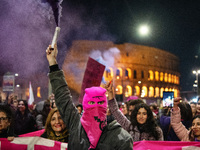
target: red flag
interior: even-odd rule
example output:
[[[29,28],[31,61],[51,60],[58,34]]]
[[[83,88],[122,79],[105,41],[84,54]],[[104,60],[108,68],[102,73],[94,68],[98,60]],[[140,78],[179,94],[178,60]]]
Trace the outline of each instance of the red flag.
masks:
[[[82,103],[83,97],[85,93],[85,88],[88,88],[94,86],[100,86],[102,79],[103,74],[105,69],[105,66],[93,59],[89,57],[87,64],[87,65],[84,76],[82,84],[81,93],[79,99],[79,103]]]

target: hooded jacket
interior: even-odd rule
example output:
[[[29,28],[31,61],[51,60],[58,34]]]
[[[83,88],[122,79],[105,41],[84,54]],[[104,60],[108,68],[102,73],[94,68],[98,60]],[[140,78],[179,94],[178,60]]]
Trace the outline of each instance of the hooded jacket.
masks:
[[[80,120],[81,116],[79,115],[78,111],[72,101],[72,99],[70,91],[66,82],[65,79],[63,72],[63,71],[58,70],[60,71],[55,71],[50,73],[49,76],[53,91],[55,95],[56,105],[64,122],[69,130],[69,136],[68,149],[71,150],[88,150],[90,143],[86,133],[82,125]],[[123,129],[116,121],[113,121],[105,127],[102,133],[98,143],[96,147],[96,150],[128,150],[133,149],[133,142],[131,137],[128,132]]]

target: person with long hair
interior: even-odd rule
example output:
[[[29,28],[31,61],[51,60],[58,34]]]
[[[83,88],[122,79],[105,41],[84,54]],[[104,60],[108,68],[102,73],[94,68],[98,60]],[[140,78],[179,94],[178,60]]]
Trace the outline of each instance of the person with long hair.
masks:
[[[108,105],[111,112],[111,113],[121,126],[130,133],[133,139],[133,141],[150,140],[164,141],[163,140],[163,134],[161,128],[157,125],[154,117],[152,112],[150,108],[147,104],[143,103],[135,105],[135,107],[132,112],[129,120],[125,117],[123,113],[119,110],[116,99],[114,97],[114,92],[112,82],[106,85],[106,88],[108,92],[108,100],[109,98]]]
[[[45,132],[40,136],[48,139],[59,141],[62,142],[68,142],[69,133],[66,127],[66,126],[63,121],[57,108],[53,108],[49,113],[47,118],[46,121],[45,128]]]
[[[183,99],[180,97],[178,97],[174,99],[173,108],[171,114],[171,124],[174,131],[178,137],[181,141],[200,141],[200,115],[196,115],[192,120],[192,125],[190,129],[189,130],[182,124],[181,119],[181,114],[179,106],[178,105],[182,102],[179,102]]]
[[[14,127],[14,132],[18,135],[27,133],[32,132],[37,130],[36,126],[36,122],[34,117],[33,116],[30,112],[28,106],[28,104],[26,100],[18,100],[18,106],[17,110],[15,114],[14,121],[15,126]]]

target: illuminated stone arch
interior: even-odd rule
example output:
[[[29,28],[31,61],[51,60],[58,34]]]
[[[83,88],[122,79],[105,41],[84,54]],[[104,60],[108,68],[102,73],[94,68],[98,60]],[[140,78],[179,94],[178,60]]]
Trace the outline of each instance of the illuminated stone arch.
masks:
[[[174,75],[174,84],[178,83],[177,82],[176,79],[176,75]]]
[[[171,83],[172,79],[171,78],[171,74],[168,74],[168,82]]]
[[[168,80],[168,74],[166,72],[164,75],[164,81],[167,82]]]
[[[115,93],[119,95],[123,93],[123,87],[120,85],[118,85],[115,90],[117,92]]]
[[[125,77],[126,79],[130,79],[132,76],[131,69],[130,68],[126,68],[125,73]]]
[[[154,74],[152,70],[149,70],[148,75],[148,80],[153,80],[154,78]]]
[[[154,97],[154,89],[151,85],[149,88],[149,97]]]
[[[135,95],[140,96],[140,87],[139,86],[135,86]]]
[[[174,83],[174,75],[172,74],[171,78],[171,82]]]
[[[155,90],[155,97],[159,97],[159,87],[156,87]]]
[[[159,81],[159,72],[157,71],[155,71],[155,80],[158,81]]]
[[[126,86],[125,97],[133,96],[132,95],[132,87],[129,85]]]
[[[162,99],[164,90],[163,86],[160,90],[160,96]]]
[[[116,75],[117,79],[123,78],[122,77],[122,69],[121,68],[117,68],[116,73]]]
[[[178,90],[176,89],[174,89],[174,97],[178,97]]]
[[[164,77],[164,76],[163,72],[160,72],[160,81],[163,81]]]
[[[177,75],[177,79],[175,80],[177,80],[176,84],[179,84],[179,77]]]
[[[167,88],[165,88],[165,91],[168,92],[170,90]]]
[[[107,82],[108,81],[111,80],[113,77],[113,69],[110,67],[104,71],[104,75],[103,76]]]
[[[147,97],[147,87],[145,86],[143,86],[142,89],[141,97]]]

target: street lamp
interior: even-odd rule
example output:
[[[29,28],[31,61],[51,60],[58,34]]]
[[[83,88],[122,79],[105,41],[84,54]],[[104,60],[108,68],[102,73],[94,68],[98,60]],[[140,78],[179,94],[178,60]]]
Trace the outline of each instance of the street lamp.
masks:
[[[193,74],[197,75],[196,76],[196,81],[195,81],[197,89],[197,100],[199,95],[198,90],[199,87],[198,82],[198,74],[200,74],[200,70],[193,70]]]

